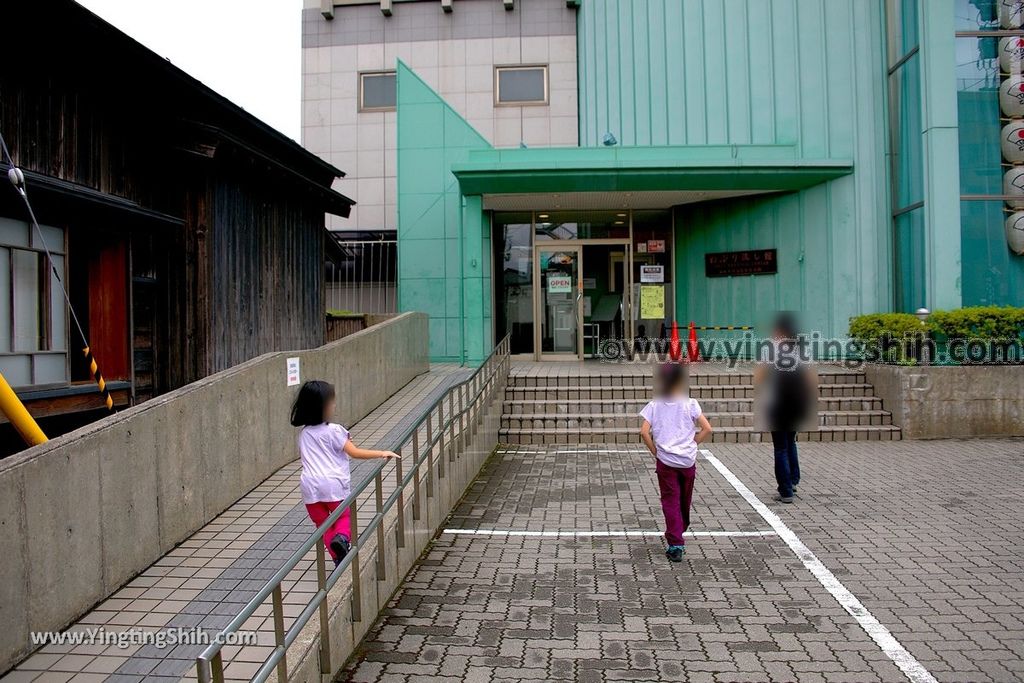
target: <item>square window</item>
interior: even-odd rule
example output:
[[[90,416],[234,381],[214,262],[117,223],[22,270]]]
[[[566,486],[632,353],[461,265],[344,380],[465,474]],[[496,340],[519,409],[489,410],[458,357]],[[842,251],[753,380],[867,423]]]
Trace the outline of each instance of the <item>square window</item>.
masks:
[[[496,104],[505,105],[548,104],[548,67],[541,65],[533,66],[502,66],[496,67],[495,87],[495,98]]]
[[[396,74],[393,70],[385,72],[361,73],[359,88],[359,111],[393,111],[396,107]]]

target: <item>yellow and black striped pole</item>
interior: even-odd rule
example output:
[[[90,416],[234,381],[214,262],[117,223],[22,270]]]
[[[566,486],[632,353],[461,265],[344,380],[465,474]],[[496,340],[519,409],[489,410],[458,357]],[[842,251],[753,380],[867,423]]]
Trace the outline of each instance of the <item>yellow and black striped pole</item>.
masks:
[[[82,351],[88,364],[91,377],[97,384],[105,404],[108,410],[113,410],[113,400],[111,395],[106,386],[106,383],[100,371],[97,363],[91,351],[90,347],[86,346]]]
[[[695,330],[712,331],[743,331],[752,330],[753,326],[737,326],[732,325],[728,326],[695,326]]]

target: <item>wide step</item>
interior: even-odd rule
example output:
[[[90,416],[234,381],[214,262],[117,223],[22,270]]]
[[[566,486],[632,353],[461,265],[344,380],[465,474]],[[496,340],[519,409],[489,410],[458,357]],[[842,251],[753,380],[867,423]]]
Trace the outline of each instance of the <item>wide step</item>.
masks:
[[[500,436],[503,442],[512,444],[639,443],[639,412],[653,396],[653,369],[643,368],[618,374],[593,371],[576,374],[554,367],[549,375],[538,373],[512,374],[505,396]],[[807,441],[893,440],[901,438],[901,433],[862,372],[823,368],[818,375],[818,430],[802,433],[800,439]],[[711,442],[741,443],[770,441],[770,435],[756,430],[754,376],[749,368],[736,370],[701,365],[691,372],[689,394],[697,399],[714,427]]]
[[[555,428],[539,430],[535,428],[502,429],[499,434],[499,441],[508,444],[573,444],[577,443],[640,444],[639,430],[634,426],[587,431],[576,428]],[[836,442],[873,440],[900,440],[900,429],[892,425],[872,426],[824,426],[814,431],[798,432],[798,441]],[[758,431],[748,427],[720,427],[712,433],[711,443],[730,443],[771,442],[770,434]]]

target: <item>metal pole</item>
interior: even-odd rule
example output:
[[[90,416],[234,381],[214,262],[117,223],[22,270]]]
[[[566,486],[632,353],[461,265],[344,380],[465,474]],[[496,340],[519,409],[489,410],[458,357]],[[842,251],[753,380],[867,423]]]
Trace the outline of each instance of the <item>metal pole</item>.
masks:
[[[396,470],[396,485],[398,490],[397,507],[398,513],[396,531],[396,544],[398,548],[405,548],[405,524],[404,501],[403,466],[401,458],[395,460]],[[401,447],[396,452],[401,457]]]
[[[328,600],[326,598],[327,587],[326,582],[327,575],[326,566],[325,549],[323,543],[316,543],[317,580],[319,591],[323,591],[325,595],[319,606],[320,634],[319,655],[320,674],[332,674],[331,661]]]
[[[438,475],[442,480],[445,476],[445,429],[443,416],[444,412],[444,399],[442,395],[442,399],[437,402],[438,422]]]
[[[272,598],[275,640],[277,647],[282,650],[282,655],[280,660],[277,665],[277,670],[279,683],[287,683],[288,678],[287,673],[286,649],[283,608],[283,597],[280,583],[273,590]]]
[[[0,409],[8,419],[27,445],[31,446],[45,443],[48,439],[4,377],[0,373]]]
[[[382,581],[386,580],[385,542],[385,534],[383,514],[383,502],[382,471],[378,471],[375,477],[375,497],[377,521],[376,533],[377,537],[377,580]]]
[[[450,421],[449,455],[449,461],[454,462],[456,458],[456,449],[455,430],[456,414],[454,408],[454,395],[457,389],[452,389],[447,393]]]
[[[357,499],[353,495],[350,510],[351,529],[352,537],[351,537],[352,549],[349,551],[354,553],[351,564],[352,572],[352,616],[353,622],[361,621],[361,576],[359,560],[359,553],[361,546],[358,541],[359,537]]]
[[[412,451],[413,464],[414,470],[413,483],[414,489],[413,512],[413,520],[418,521],[421,517],[421,501],[419,461],[418,459],[419,453],[419,427],[413,432]]]
[[[427,457],[427,497],[432,498],[434,494],[434,462],[433,457],[434,451],[432,433],[432,424],[430,414],[428,411],[426,422],[426,435]]]

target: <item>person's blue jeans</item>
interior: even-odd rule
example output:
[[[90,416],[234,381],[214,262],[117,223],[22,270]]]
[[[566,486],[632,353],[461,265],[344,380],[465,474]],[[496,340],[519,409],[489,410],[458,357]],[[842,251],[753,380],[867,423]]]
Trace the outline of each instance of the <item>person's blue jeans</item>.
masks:
[[[796,432],[772,431],[771,435],[774,449],[775,471],[779,494],[784,497],[789,497],[793,495],[793,487],[798,485],[800,480],[800,473],[796,442]]]

